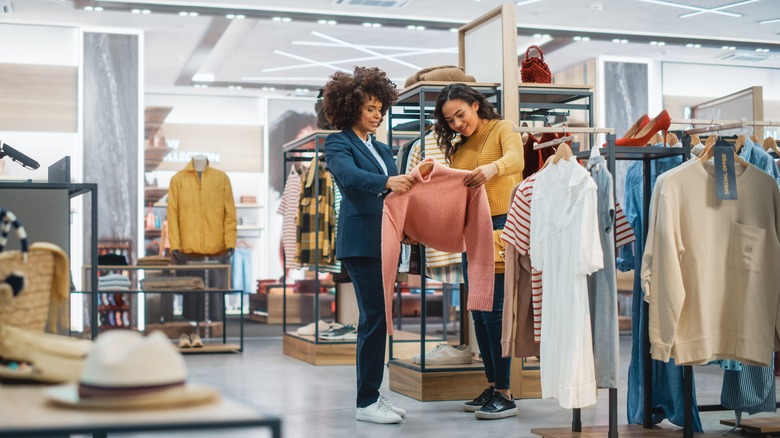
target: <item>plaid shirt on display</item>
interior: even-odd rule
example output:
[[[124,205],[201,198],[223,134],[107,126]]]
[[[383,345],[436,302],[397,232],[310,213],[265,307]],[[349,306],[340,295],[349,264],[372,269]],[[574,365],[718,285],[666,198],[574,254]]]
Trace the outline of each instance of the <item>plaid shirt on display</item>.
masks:
[[[329,172],[319,165],[318,158],[314,157],[305,177],[305,182],[302,186],[300,203],[297,222],[297,233],[296,238],[297,244],[295,261],[304,264],[314,264],[317,260],[321,266],[335,263],[335,229],[336,217],[334,207],[334,186]],[[315,193],[314,175],[319,169],[319,193]],[[319,228],[316,230],[316,214],[318,210],[319,216]],[[316,251],[318,238],[319,255]]]

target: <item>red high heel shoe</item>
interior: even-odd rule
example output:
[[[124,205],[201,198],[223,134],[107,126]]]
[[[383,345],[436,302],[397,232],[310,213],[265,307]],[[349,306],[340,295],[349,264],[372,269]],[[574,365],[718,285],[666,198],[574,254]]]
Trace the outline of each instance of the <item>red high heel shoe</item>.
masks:
[[[626,132],[623,138],[629,138],[633,136],[640,130],[646,126],[650,122],[650,118],[647,114],[643,114]]]
[[[644,146],[648,144],[653,135],[660,131],[663,131],[663,138],[666,138],[666,135],[671,124],[671,118],[666,110],[662,110],[656,117],[651,120],[641,129],[632,135],[616,140],[616,146]]]

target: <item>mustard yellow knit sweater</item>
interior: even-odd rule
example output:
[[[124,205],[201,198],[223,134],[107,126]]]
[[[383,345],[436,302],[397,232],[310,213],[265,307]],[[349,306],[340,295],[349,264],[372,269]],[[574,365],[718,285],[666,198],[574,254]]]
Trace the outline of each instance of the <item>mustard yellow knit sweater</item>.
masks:
[[[509,208],[512,189],[522,180],[522,171],[524,167],[522,143],[519,134],[513,131],[513,125],[512,121],[495,119],[489,121],[485,126],[468,138],[458,151],[451,158],[451,167],[457,169],[472,170],[482,165],[493,163],[497,165],[499,172],[485,184],[490,210],[492,216],[506,214]]]

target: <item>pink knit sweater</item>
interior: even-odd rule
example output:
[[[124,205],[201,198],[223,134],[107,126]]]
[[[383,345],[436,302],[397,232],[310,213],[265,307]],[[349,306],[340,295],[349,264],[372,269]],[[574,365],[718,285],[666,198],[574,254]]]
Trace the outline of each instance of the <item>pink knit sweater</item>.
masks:
[[[469,189],[464,183],[464,179],[471,172],[449,168],[430,158],[423,161],[409,174],[416,180],[413,188],[404,194],[392,193],[386,197],[384,203],[382,229],[382,256],[385,303],[388,333],[393,334],[392,317],[392,301],[401,241],[404,235],[425,245],[446,252],[468,252],[468,279],[469,293],[467,306],[469,310],[491,311],[492,307],[494,287],[494,262],[492,224],[488,202],[484,186],[477,189]],[[426,176],[422,176],[419,169],[432,166],[432,170]]]

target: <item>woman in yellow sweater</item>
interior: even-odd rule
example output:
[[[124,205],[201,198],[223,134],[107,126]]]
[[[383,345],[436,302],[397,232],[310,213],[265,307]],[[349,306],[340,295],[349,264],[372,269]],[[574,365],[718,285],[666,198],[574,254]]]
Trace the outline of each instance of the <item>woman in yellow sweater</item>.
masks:
[[[454,83],[445,87],[438,96],[434,112],[436,120],[435,130],[439,146],[443,151],[450,167],[472,171],[464,180],[465,185],[475,188],[485,185],[495,234],[503,230],[510,202],[512,188],[521,181],[523,166],[522,143],[519,135],[513,131],[513,123],[503,119],[481,93],[464,84]],[[492,312],[472,311],[476,339],[482,356],[489,387],[473,400],[464,404],[464,409],[481,419],[499,419],[517,415],[517,408],[510,391],[510,358],[502,358],[501,341],[504,286],[504,261],[497,258],[493,305]],[[464,265],[468,262],[464,254]],[[463,271],[467,272],[465,265]]]

